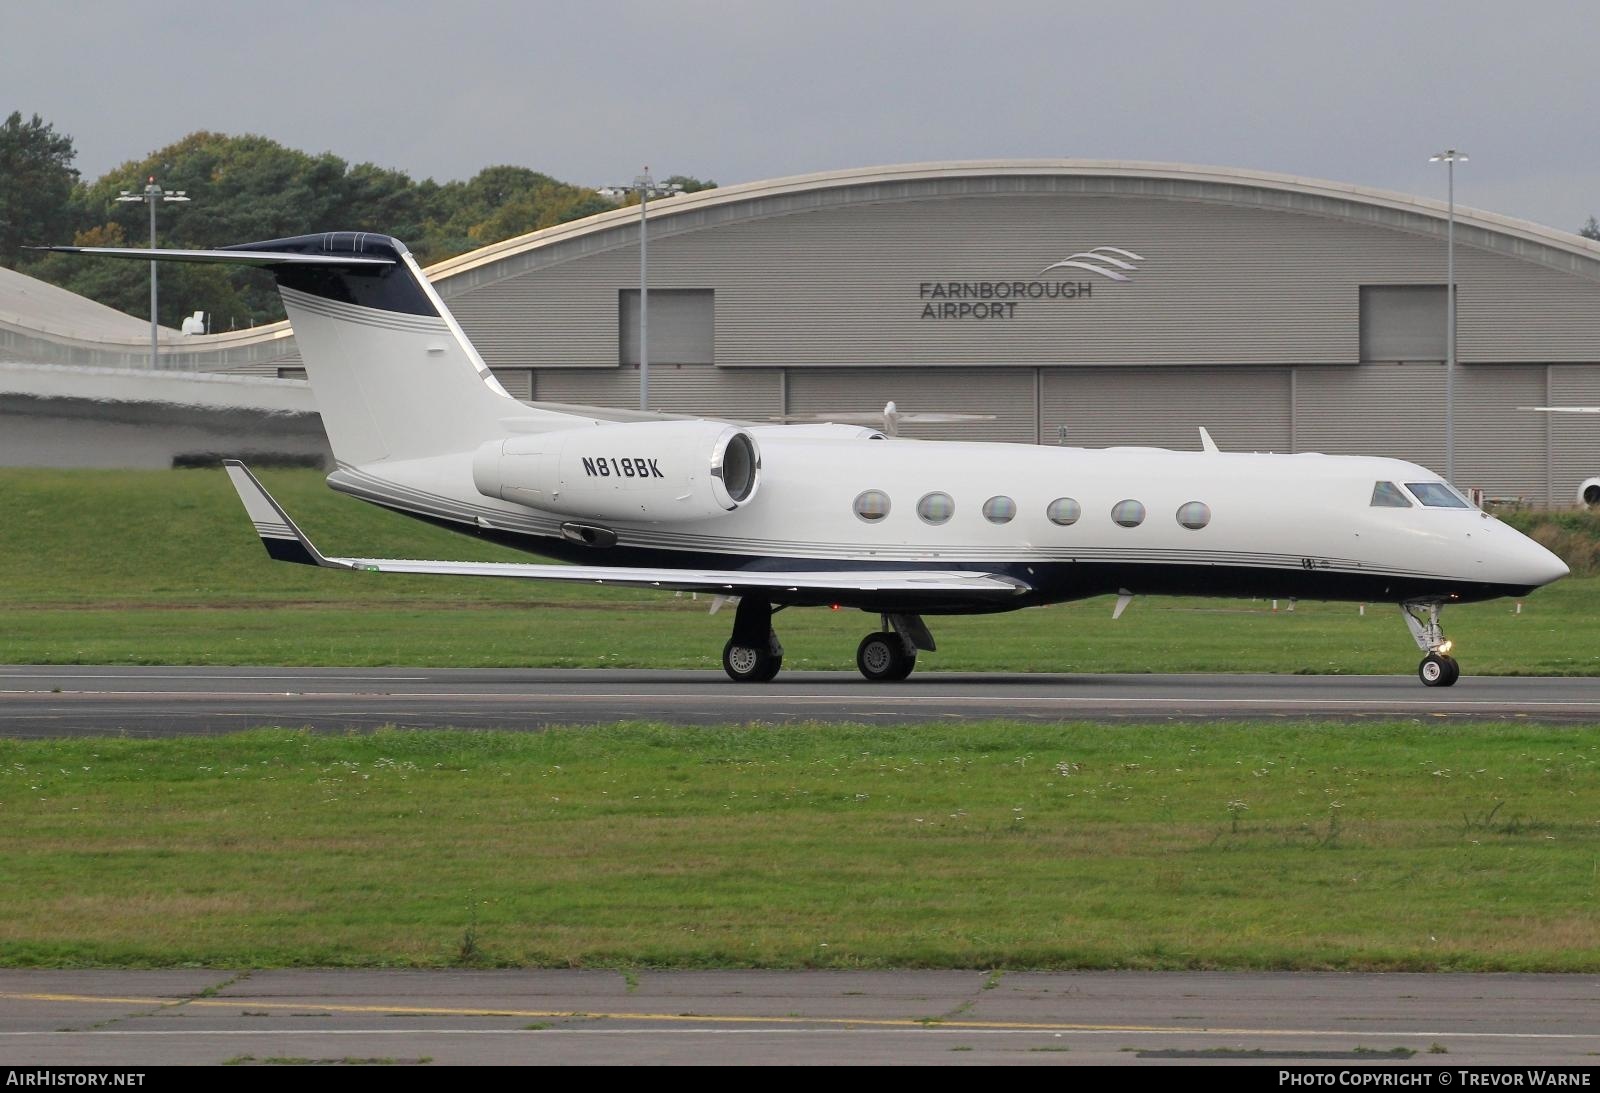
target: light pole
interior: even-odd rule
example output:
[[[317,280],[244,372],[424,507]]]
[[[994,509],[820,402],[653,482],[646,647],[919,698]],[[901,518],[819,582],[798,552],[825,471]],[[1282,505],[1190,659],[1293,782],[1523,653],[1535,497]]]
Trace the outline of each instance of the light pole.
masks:
[[[681,185],[673,184],[658,186],[646,166],[629,187],[616,187],[616,189],[631,189],[640,195],[640,277],[639,312],[640,411],[649,411],[649,396],[648,349],[647,212],[648,198],[653,195],[673,195],[682,191]]]
[[[1447,167],[1448,189],[1447,252],[1447,352],[1445,382],[1446,482],[1455,485],[1454,450],[1454,390],[1456,355],[1456,289],[1454,271],[1454,196],[1453,173],[1456,162],[1466,162],[1470,158],[1463,152],[1451,148],[1430,157],[1430,162],[1444,162]]]
[[[148,178],[146,187],[138,193],[124,189],[116,200],[120,203],[146,203],[149,209],[149,244],[151,249],[156,248],[156,209],[159,204],[170,202],[189,202],[186,191],[173,191],[161,189],[153,175]],[[150,264],[151,369],[157,369],[159,359],[158,336],[158,287],[157,262],[153,259]]]

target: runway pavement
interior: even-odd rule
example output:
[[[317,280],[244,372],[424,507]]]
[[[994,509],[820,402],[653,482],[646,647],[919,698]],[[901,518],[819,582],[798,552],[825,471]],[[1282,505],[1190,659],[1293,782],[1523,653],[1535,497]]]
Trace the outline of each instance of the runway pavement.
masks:
[[[1453,689],[1426,689],[1414,677],[1230,675],[1070,675],[922,674],[897,684],[870,683],[851,673],[792,672],[766,685],[739,685],[714,672],[605,670],[49,666],[0,666],[0,736],[51,736],[114,733],[161,736],[225,732],[261,725],[307,726],[330,731],[381,726],[534,729],[553,724],[593,724],[645,719],[680,724],[823,721],[891,724],[958,719],[1008,718],[1034,722],[1333,718],[1337,719],[1524,720],[1554,723],[1600,723],[1600,678],[1464,677]]]
[[[293,970],[245,973],[185,969],[166,971],[0,971],[0,1062],[9,1065],[138,1065],[303,1060],[463,1063],[971,1064],[1249,1062],[1276,1066],[1408,1064],[1456,1067],[1487,1064],[1592,1066],[1600,1044],[1600,980],[1593,976],[1243,973],[990,973],[971,971],[842,972],[378,971]]]

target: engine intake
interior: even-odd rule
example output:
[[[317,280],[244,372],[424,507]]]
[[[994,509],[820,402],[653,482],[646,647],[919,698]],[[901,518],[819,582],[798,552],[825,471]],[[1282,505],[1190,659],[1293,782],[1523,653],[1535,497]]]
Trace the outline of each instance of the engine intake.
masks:
[[[596,519],[665,522],[718,517],[752,501],[760,483],[760,453],[754,437],[744,429],[715,421],[670,421],[616,424],[511,437],[482,444],[473,461],[474,484],[481,494],[554,513]]]

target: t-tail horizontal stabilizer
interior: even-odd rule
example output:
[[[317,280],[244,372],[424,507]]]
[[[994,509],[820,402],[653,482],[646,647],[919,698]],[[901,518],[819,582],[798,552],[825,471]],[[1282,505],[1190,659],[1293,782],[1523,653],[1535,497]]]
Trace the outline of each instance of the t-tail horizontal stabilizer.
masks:
[[[757,571],[583,566],[518,563],[324,557],[241,461],[225,459],[224,466],[271,558],[278,560],[331,568],[374,572],[514,578],[739,595],[756,592],[781,592],[797,599],[827,601],[827,597],[865,592],[894,592],[907,601],[950,601],[953,594],[963,602],[1003,600],[1031,591],[1027,583],[1002,574],[966,571],[886,570],[852,571]]]

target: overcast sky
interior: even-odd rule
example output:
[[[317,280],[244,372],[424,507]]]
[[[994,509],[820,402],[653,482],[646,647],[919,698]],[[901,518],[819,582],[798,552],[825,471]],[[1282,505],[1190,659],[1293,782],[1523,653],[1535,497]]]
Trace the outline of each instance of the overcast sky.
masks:
[[[1442,198],[1446,175],[1427,155],[1452,144],[1472,157],[1457,169],[1457,202],[1574,231],[1600,209],[1600,4],[1592,0],[1145,2],[1138,0],[806,0],[670,0],[558,3],[541,0],[275,0],[246,4],[228,0],[7,0],[0,12],[0,113],[39,114],[76,140],[78,168],[90,179],[199,129],[260,133],[286,145],[447,181],[498,163],[521,164],[581,185],[628,181],[643,167],[735,183],[836,168],[934,160],[1065,157],[1181,162],[1264,169]]]

